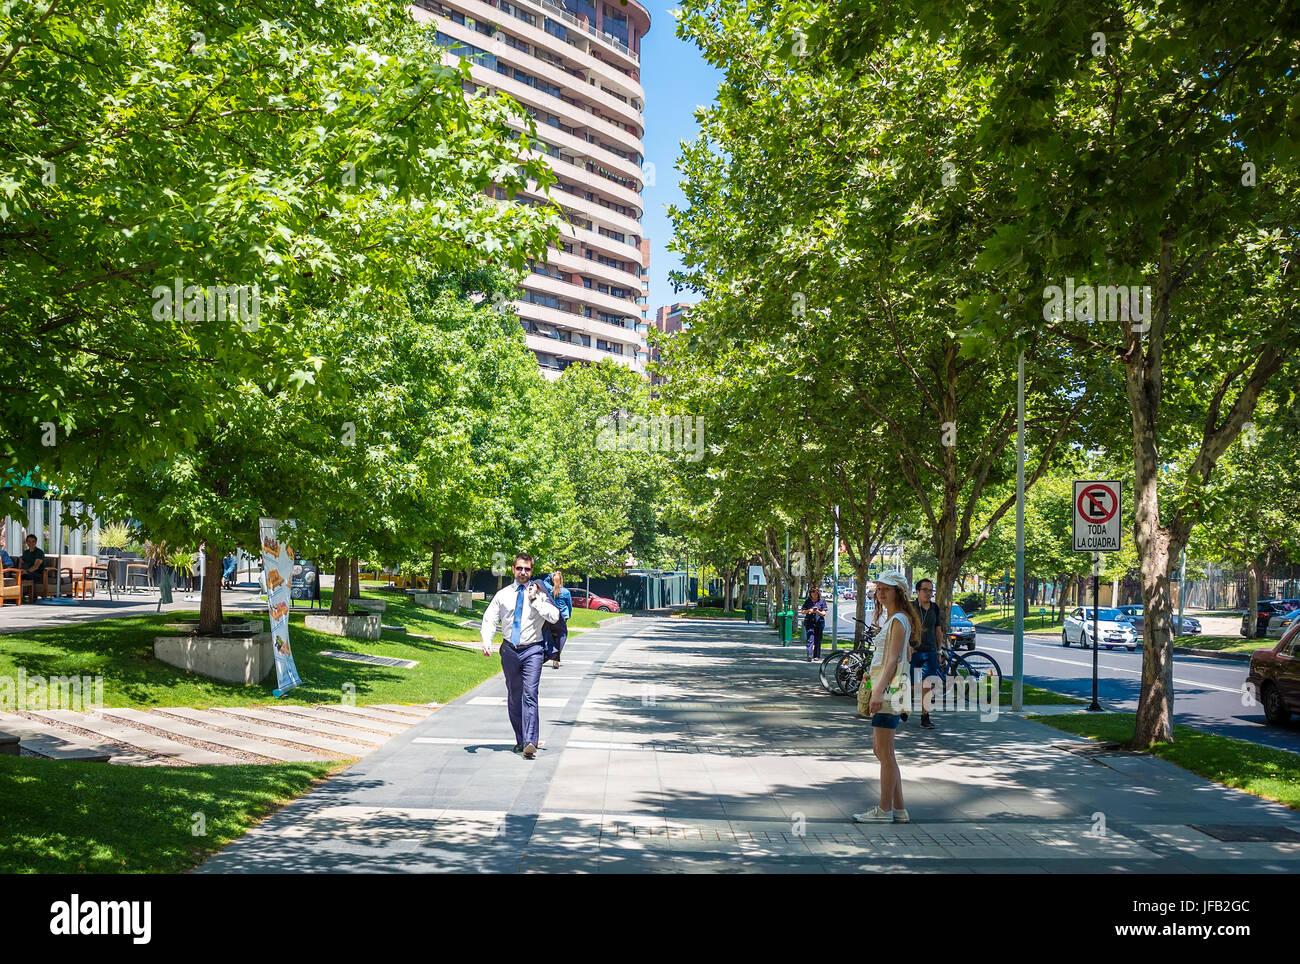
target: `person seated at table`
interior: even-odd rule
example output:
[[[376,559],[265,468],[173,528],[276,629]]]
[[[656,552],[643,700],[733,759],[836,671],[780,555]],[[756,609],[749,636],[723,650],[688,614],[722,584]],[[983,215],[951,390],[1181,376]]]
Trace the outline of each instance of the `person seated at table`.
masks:
[[[33,587],[32,592],[34,600],[36,583],[44,578],[45,554],[37,545],[37,537],[30,534],[25,538],[25,548],[21,555],[20,569],[24,586],[29,584]]]
[[[232,553],[223,557],[223,562],[222,581],[224,589],[230,590],[235,588],[235,576],[237,564],[237,556]]]

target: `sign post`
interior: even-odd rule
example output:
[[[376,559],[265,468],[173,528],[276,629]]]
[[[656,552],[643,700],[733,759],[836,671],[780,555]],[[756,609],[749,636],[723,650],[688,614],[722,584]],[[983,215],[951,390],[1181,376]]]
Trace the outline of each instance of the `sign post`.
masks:
[[[1093,623],[1092,640],[1093,662],[1092,699],[1088,711],[1102,711],[1098,696],[1099,612],[1099,586],[1101,566],[1101,553],[1120,551],[1122,512],[1122,498],[1121,483],[1115,480],[1076,481],[1074,486],[1073,532],[1075,552],[1091,552],[1093,557]]]

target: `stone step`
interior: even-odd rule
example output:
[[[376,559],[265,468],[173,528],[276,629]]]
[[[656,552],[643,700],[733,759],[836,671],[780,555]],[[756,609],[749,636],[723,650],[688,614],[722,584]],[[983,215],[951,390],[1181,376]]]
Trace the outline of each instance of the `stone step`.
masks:
[[[380,721],[376,719],[324,709],[320,707],[292,706],[287,705],[276,709],[280,712],[313,720],[358,728],[381,734],[397,735],[405,730],[407,726]]]
[[[381,745],[388,738],[380,734],[366,732],[351,726],[345,726],[307,717],[259,708],[221,707],[216,712],[267,723],[297,727],[317,734],[344,737],[373,747]]]
[[[48,722],[75,726],[155,755],[166,757],[191,765],[228,765],[244,762],[234,757],[195,747],[146,732],[123,722],[112,720],[101,714],[87,714],[61,710],[46,710],[33,714]],[[111,762],[120,763],[126,760],[115,757]]]
[[[196,710],[188,708],[171,708],[165,711],[203,725],[221,727],[254,737],[262,737],[291,742],[306,748],[324,751],[347,757],[358,758],[369,753],[373,746],[355,744],[321,735],[290,730],[209,710]]]
[[[9,755],[16,756],[20,755],[20,736],[8,732],[0,731],[0,755]]]
[[[18,744],[22,749],[49,759],[76,760],[91,762],[107,762],[113,754],[136,756],[141,761],[149,759],[137,754],[130,754],[120,748],[95,742],[90,739],[47,723],[34,721],[11,713],[0,713],[0,724],[5,732],[18,738]]]
[[[371,704],[372,707],[400,714],[404,714],[414,716],[421,718],[425,718],[435,712],[437,708],[432,706],[424,705],[386,704]]]
[[[112,709],[103,711],[106,716],[113,719],[122,719],[128,722],[137,722],[174,735],[204,742],[246,753],[251,753],[281,762],[306,762],[322,760],[326,757],[305,750],[273,744],[254,738],[223,733],[196,723],[178,720],[155,712],[130,709]]]
[[[316,704],[316,708],[331,712],[342,712],[350,716],[354,716],[361,720],[372,720],[407,727],[418,721],[406,715],[385,710],[375,706],[356,706],[340,704]]]

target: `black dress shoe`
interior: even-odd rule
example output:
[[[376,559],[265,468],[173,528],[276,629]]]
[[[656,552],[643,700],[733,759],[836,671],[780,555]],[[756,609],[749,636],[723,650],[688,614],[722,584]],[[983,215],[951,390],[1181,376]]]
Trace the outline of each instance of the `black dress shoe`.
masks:
[[[524,744],[520,743],[514,745],[512,752],[517,753],[521,753],[524,748]]]
[[[537,748],[533,743],[529,743],[523,746],[522,751],[525,758],[529,759],[533,758]]]

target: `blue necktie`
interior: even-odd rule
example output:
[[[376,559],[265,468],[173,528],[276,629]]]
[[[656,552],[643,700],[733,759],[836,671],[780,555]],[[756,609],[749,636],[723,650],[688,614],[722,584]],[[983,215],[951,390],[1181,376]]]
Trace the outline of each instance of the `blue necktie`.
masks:
[[[522,610],[524,601],[523,596],[524,586],[517,586],[517,596],[514,610],[512,631],[511,638],[511,644],[516,647],[520,644]]]

